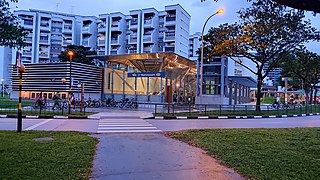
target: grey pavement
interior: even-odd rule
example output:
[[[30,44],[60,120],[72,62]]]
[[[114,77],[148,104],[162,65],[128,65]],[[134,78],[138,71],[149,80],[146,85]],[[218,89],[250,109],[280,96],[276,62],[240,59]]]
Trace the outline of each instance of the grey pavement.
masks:
[[[148,133],[146,134],[105,134],[93,135],[101,140],[98,145],[93,165],[92,180],[106,180],[110,179],[115,180],[148,180],[152,179],[169,180],[181,180],[185,179],[192,180],[233,179],[243,179],[231,169],[220,165],[219,162],[207,155],[201,149],[195,148],[184,143],[166,137],[161,134],[155,133],[152,134]]]
[[[135,111],[127,112],[126,111],[103,112],[93,115],[93,119],[29,119],[23,118],[23,130],[44,130],[67,131],[78,131],[94,133],[100,132],[101,133],[115,133],[115,131],[119,131],[119,133],[130,132],[141,132],[139,133],[148,132],[178,131],[180,130],[191,129],[214,128],[284,128],[307,127],[320,127],[320,116],[293,117],[281,118],[242,119],[199,119],[161,120],[150,120],[140,119],[144,116],[148,116],[151,112]],[[17,118],[0,118],[0,130],[16,130]]]
[[[283,118],[239,119],[210,119],[158,120],[145,120],[140,117],[150,116],[151,112],[147,111],[132,111],[110,110],[93,115],[90,119],[23,119],[23,130],[32,130],[77,131],[90,132],[100,139],[100,143],[98,144],[93,166],[92,179],[129,179],[168,179],[172,180],[177,179],[204,179],[241,179],[241,177],[232,170],[221,165],[214,159],[207,155],[201,150],[183,143],[166,137],[160,133],[145,133],[149,132],[174,131],[187,129],[210,128],[282,128],[305,127],[320,127],[320,116],[295,117]],[[13,118],[0,118],[0,130],[16,130],[16,125],[17,119]]]

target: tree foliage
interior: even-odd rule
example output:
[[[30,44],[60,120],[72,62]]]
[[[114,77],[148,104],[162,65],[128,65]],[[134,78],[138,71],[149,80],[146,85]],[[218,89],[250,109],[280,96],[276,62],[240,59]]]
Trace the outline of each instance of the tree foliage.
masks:
[[[304,10],[312,11],[316,13],[320,13],[320,1],[318,0],[272,0],[283,5],[289,6],[290,7],[299,9]],[[201,0],[201,2],[207,1],[205,0]],[[216,2],[220,0],[214,0]],[[249,2],[253,0],[247,0]]]
[[[233,24],[223,24],[216,28],[211,28],[208,33],[204,38],[205,55],[210,58],[210,57],[218,55],[224,55],[239,63],[257,76],[257,105],[260,105],[261,89],[263,79],[264,79],[273,68],[277,66],[284,55],[306,42],[314,38],[313,34],[317,31],[315,28],[310,25],[310,20],[304,20],[304,12],[300,10],[297,10],[281,5],[270,0],[254,0],[250,8],[242,9],[238,12],[240,21]],[[247,58],[253,62],[256,66],[254,69],[247,66],[240,61],[235,57],[242,57]],[[263,67],[268,64],[269,68],[263,71]]]
[[[85,56],[90,55],[96,55],[96,53],[95,51],[91,51],[86,48],[83,46],[72,45],[68,45],[65,51],[62,51],[60,55],[59,54],[59,59],[62,61],[67,61],[71,60],[68,58],[70,58],[68,54],[69,51],[73,51],[74,55],[72,58],[72,61],[75,62],[83,63],[84,64],[95,65],[95,63],[90,60],[90,59]]]
[[[300,87],[305,90],[306,96],[308,100],[309,98],[309,92],[311,92],[316,89],[316,85],[319,81],[320,77],[320,56],[307,50],[303,49],[297,49],[292,53],[288,54],[283,57],[282,70],[282,75],[290,77],[292,77],[295,81],[300,83]],[[310,98],[311,100],[312,98],[312,93]]]
[[[0,46],[3,46],[16,47],[20,48],[24,46],[24,38],[27,34],[27,32],[25,32],[23,27],[19,24],[19,20],[10,10],[9,6],[9,2],[5,0],[0,0],[0,6],[1,10],[0,15]],[[17,0],[11,0],[11,2],[17,2]]]

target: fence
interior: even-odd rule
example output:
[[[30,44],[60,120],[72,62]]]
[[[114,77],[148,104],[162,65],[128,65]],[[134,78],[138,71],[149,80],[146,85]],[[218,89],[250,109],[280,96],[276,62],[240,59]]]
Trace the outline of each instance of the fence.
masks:
[[[54,105],[49,105],[47,106],[41,106],[37,107],[31,106],[26,106],[22,107],[22,114],[24,115],[39,116],[44,115],[42,116],[49,115],[54,115],[58,116],[61,115],[61,116],[65,115],[69,115],[68,110],[68,104],[67,106],[63,106],[60,108],[52,106]],[[0,114],[13,115],[17,115],[18,107],[18,105],[0,105]],[[86,113],[86,109],[84,106],[82,112],[80,112],[80,107],[76,106],[71,106],[71,111],[70,115],[85,115]]]
[[[247,116],[251,115],[256,116],[267,116],[286,115],[307,114],[320,113],[320,105],[284,105],[280,106],[266,105],[260,105],[261,111],[256,111],[257,105],[196,105],[190,104],[186,105],[178,104],[170,104],[169,111],[168,110],[168,104],[154,104],[154,116],[202,116],[200,115],[207,116]]]

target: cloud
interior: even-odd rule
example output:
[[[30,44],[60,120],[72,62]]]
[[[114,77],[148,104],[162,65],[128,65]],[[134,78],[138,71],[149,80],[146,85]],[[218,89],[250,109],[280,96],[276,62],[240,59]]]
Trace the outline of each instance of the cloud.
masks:
[[[194,4],[193,2],[192,5],[194,7],[201,7],[212,6],[213,4],[214,3],[210,0],[209,0],[202,2],[199,0],[195,0]]]

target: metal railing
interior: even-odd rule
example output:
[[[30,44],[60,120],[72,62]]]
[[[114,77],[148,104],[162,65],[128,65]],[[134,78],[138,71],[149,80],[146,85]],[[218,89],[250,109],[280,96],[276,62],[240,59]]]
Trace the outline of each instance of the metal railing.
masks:
[[[22,114],[25,116],[51,116],[65,116],[69,115],[68,112],[68,106],[67,104],[63,106],[59,107],[55,106],[51,103],[50,104],[38,106],[33,105],[27,106],[22,107]],[[5,105],[0,105],[0,116],[1,114],[12,115],[17,115],[18,107],[18,105],[9,105],[11,106]],[[75,106],[71,105],[71,115],[85,115],[86,113],[86,107],[83,107],[82,112],[80,112],[80,106]]]
[[[283,105],[279,106],[269,105],[260,105],[261,111],[256,111],[257,105],[206,105],[184,104],[178,104],[172,103],[174,104],[170,104],[169,111],[168,110],[168,104],[154,104],[154,116],[275,116],[290,115],[305,114],[309,114],[320,113],[320,105],[316,104],[306,105]]]

